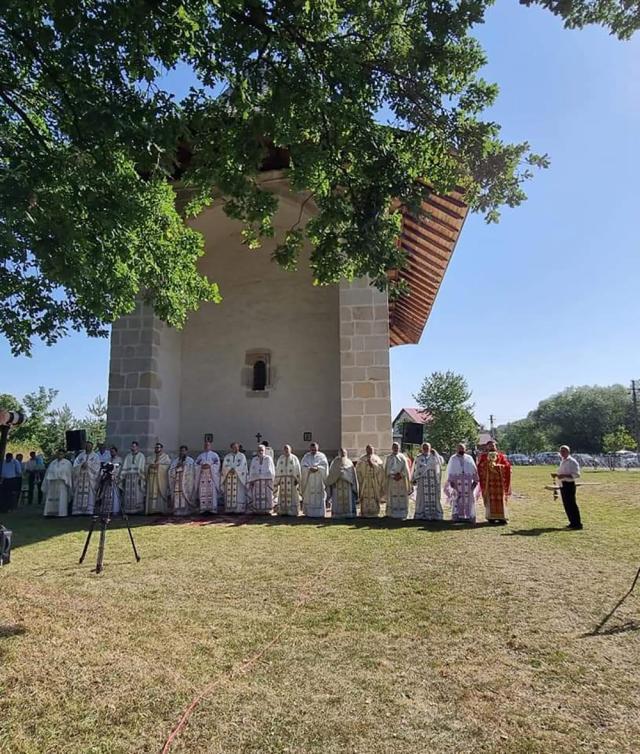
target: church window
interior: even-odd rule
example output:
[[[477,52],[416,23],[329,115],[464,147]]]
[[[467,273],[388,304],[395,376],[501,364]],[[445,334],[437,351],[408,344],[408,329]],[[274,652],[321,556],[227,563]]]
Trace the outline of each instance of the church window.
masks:
[[[257,359],[253,365],[253,391],[265,391],[267,380],[267,370],[265,361],[261,359]]]
[[[258,349],[247,351],[245,355],[245,363],[243,370],[242,382],[247,391],[247,397],[268,397],[273,385],[273,370],[271,362],[271,352],[265,349]]]

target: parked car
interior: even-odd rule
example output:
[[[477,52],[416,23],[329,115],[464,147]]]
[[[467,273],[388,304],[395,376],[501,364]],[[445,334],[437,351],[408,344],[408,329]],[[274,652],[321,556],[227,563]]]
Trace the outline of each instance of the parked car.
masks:
[[[507,456],[508,460],[514,465],[530,465],[532,462],[529,456],[521,453],[514,453]]]
[[[534,458],[534,463],[541,465],[559,465],[560,461],[562,460],[559,452],[546,451],[541,453],[536,454]]]

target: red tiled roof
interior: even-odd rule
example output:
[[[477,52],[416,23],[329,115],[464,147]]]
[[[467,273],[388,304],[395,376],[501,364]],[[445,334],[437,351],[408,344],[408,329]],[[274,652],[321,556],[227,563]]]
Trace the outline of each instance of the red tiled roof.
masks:
[[[423,412],[418,408],[402,408],[398,414],[393,421],[394,425],[403,412],[407,414],[412,422],[420,424],[427,424],[431,420],[431,416]]]

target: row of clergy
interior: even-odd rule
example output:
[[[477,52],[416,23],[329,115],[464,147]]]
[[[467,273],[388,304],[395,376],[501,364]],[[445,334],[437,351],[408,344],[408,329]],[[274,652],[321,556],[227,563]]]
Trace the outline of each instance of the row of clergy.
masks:
[[[72,515],[92,515],[106,475],[113,481],[113,513],[121,508],[128,514],[156,514],[182,516],[194,513],[217,513],[222,502],[226,513],[272,513],[276,507],[279,515],[325,517],[329,506],[333,517],[355,517],[359,504],[361,517],[378,517],[384,502],[387,516],[403,519],[408,517],[410,495],[416,486],[415,518],[442,521],[441,486],[441,458],[426,442],[412,465],[395,442],[388,457],[381,459],[370,445],[355,465],[344,450],[330,463],[314,441],[300,461],[286,444],[276,463],[262,444],[249,464],[236,442],[222,462],[208,441],[196,459],[189,456],[187,446],[181,446],[179,456],[172,460],[159,442],[147,460],[134,442],[123,462],[112,447],[108,461],[101,461],[90,442],[71,464],[61,450],[48,467],[42,486],[45,499],[44,516],[67,516],[70,502]],[[506,457],[493,446],[479,458],[478,467],[461,443],[448,462],[444,491],[452,510],[452,521],[476,522],[476,501],[482,492],[487,520],[506,523],[508,497],[510,493],[510,466]]]

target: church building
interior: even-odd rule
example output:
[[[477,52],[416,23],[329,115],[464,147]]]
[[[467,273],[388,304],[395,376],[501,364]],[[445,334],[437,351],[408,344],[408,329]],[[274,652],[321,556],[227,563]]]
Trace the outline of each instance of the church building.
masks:
[[[330,457],[344,446],[352,458],[362,454],[367,443],[387,453],[392,441],[389,348],[419,341],[468,210],[458,192],[447,196],[431,195],[425,206],[427,216],[419,220],[405,214],[400,242],[408,257],[406,268],[393,274],[407,281],[410,293],[394,303],[363,279],[327,286],[314,286],[306,252],[295,272],[286,272],[270,258],[276,241],[266,241],[261,249],[253,252],[241,244],[240,223],[227,217],[219,204],[204,210],[191,224],[205,237],[206,252],[199,262],[202,272],[221,287],[222,303],[203,303],[180,332],[165,325],[144,304],[112,325],[107,438],[123,450],[135,439],[146,453],[160,440],[168,453],[176,453],[180,444],[188,444],[191,453],[201,448],[206,434],[213,435],[213,447],[222,452],[235,440],[250,452],[261,438],[277,450],[286,442],[300,455],[314,439]],[[280,205],[275,223],[277,233],[309,218],[311,202],[291,192],[282,170],[263,171],[262,184],[279,195]]]

